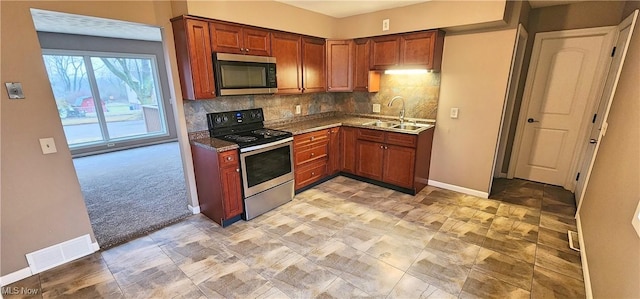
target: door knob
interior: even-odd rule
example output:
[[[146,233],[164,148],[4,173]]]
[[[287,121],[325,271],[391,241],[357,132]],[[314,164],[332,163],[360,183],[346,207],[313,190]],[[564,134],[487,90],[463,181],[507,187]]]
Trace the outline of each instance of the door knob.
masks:
[[[597,139],[590,139],[589,142],[591,144],[596,144],[597,143]]]
[[[533,118],[528,118],[527,121],[529,123],[540,122],[538,121]]]

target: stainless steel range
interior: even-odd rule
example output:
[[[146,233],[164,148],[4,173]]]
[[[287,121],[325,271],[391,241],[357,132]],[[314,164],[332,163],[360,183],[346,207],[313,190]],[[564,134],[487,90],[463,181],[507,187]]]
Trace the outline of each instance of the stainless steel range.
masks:
[[[293,142],[292,133],[264,128],[264,118],[262,108],[246,110],[214,113],[207,114],[210,136],[216,138],[236,143],[239,147],[242,182],[243,186],[244,210],[243,219],[250,220],[293,199],[294,193],[293,154],[292,146]]]

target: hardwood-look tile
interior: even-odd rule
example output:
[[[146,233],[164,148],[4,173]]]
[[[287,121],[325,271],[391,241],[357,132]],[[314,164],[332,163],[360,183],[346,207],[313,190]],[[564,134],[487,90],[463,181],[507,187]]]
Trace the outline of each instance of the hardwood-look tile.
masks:
[[[457,206],[450,203],[446,203],[436,202],[434,203],[429,205],[424,208],[427,212],[429,214],[435,214],[444,216],[448,217],[452,215],[456,210],[458,208]]]
[[[343,272],[340,277],[357,288],[374,297],[384,297],[389,293],[400,279],[404,272],[368,255],[364,254],[350,264],[350,267]]]
[[[343,229],[335,233],[332,238],[338,239],[342,242],[351,246],[363,252],[367,251],[375,242],[386,233],[374,230],[367,226],[356,221],[350,223]]]
[[[289,255],[286,259],[282,259],[263,272],[261,276],[265,277],[279,289],[289,296],[295,298],[308,298],[315,297],[321,293],[338,277],[329,270],[315,264],[308,259],[300,255]]]
[[[549,269],[573,278],[579,280],[583,280],[583,274],[581,265],[580,254],[577,252],[570,252],[560,251],[543,245],[539,245],[536,254],[535,265],[544,268]]]
[[[209,298],[239,298],[256,297],[269,291],[274,285],[247,266],[247,265],[237,259],[235,262],[220,268],[210,279],[198,284],[199,289]]]
[[[43,298],[70,297],[76,296],[80,297],[87,296],[107,296],[120,297],[122,292],[107,265],[104,261],[99,253],[95,253],[67,264],[62,265],[44,272],[39,275],[40,284],[42,289],[41,293]]]
[[[445,255],[443,256],[440,252],[436,252],[432,250],[425,249],[408,270],[407,273],[449,294],[458,294],[460,293],[469,273],[471,269],[471,264],[465,263],[463,259],[459,258],[450,259]]]
[[[541,196],[532,196],[527,194],[532,192],[525,192],[521,193],[517,192],[511,192],[505,191],[491,196],[491,199],[500,200],[498,201],[505,202],[511,204],[525,206],[531,208],[540,209],[542,202]]]
[[[209,279],[218,271],[222,268],[239,261],[239,259],[229,252],[223,252],[205,249],[201,251],[193,253],[188,257],[179,262],[176,263],[180,270],[196,284],[199,284]]]
[[[558,232],[565,233],[569,230],[576,231],[576,220],[572,217],[565,217],[547,213],[543,212],[540,217],[540,227],[550,229]]]
[[[384,213],[376,211],[372,211],[358,216],[356,220],[361,222],[361,223],[369,228],[369,229],[381,232],[386,232],[392,227],[399,222],[400,218],[393,216],[388,215]]]
[[[569,241],[567,232],[561,232],[541,227],[540,226],[538,236],[538,241],[537,239],[538,244],[546,246],[557,250],[566,252],[571,253],[575,253],[575,251],[569,247]]]
[[[533,284],[531,294],[531,298],[586,298],[584,284],[582,280],[578,280],[541,267],[535,266],[534,271]]]
[[[295,218],[284,215],[274,215],[267,218],[261,219],[260,224],[262,230],[268,233],[272,234],[276,236],[283,236],[297,227],[303,224],[303,222]]]
[[[371,296],[343,279],[338,277],[329,285],[330,286],[315,298],[322,299],[328,299],[357,298],[370,298]]]
[[[427,213],[420,217],[419,219],[415,220],[415,223],[425,226],[425,227],[436,231],[440,229],[446,221],[447,221],[448,217],[440,214],[434,214],[427,212]]]
[[[543,199],[560,203],[571,206],[575,206],[576,204],[575,198],[574,194],[567,190],[561,187],[557,186],[545,185],[543,189]]]
[[[536,243],[519,238],[503,234],[493,231],[489,231],[485,240],[481,247],[483,247],[506,255],[526,262],[530,264],[534,263],[536,251]]]
[[[304,255],[321,244],[330,239],[335,232],[328,229],[324,229],[310,226],[305,224],[301,224],[281,237],[280,238],[285,245],[297,252]]]
[[[485,248],[481,248],[477,256],[473,269],[484,273],[487,275],[508,283],[528,291],[531,289],[531,282],[533,275],[533,265],[511,257]]]
[[[541,210],[547,213],[556,214],[562,216],[574,216],[576,212],[576,208],[575,204],[572,205],[547,199],[543,199],[542,204]]]
[[[408,298],[421,298],[454,299],[458,296],[446,292],[409,274],[405,273],[404,275],[391,292],[387,298],[392,299],[399,298],[397,299]]]
[[[428,253],[436,255],[442,258],[448,259],[451,263],[470,268],[473,264],[480,248],[480,246],[470,243],[440,232],[433,237],[424,250],[423,253]]]
[[[478,224],[467,222],[462,221],[450,218],[445,221],[445,222],[440,229],[439,232],[444,233],[470,243],[481,245],[483,244],[485,237],[488,231],[488,228]]]
[[[535,242],[538,240],[539,230],[537,225],[534,225],[524,222],[499,216],[494,218],[489,230],[500,233],[510,236],[526,240],[531,242]]]
[[[189,294],[201,294],[198,288],[176,265],[170,264],[150,269],[144,272],[144,278],[137,279],[131,283],[125,284],[120,284],[123,292],[127,298],[172,298],[180,295]]]
[[[507,283],[492,277],[480,271],[472,270],[469,275],[463,287],[460,298],[494,298],[498,299],[507,298],[530,298],[530,292]]]
[[[438,231],[431,230],[425,227],[415,223],[403,220],[401,220],[388,231],[387,234],[393,235],[405,238],[409,238],[422,243],[423,247],[427,245],[428,243]]]
[[[511,204],[501,203],[496,213],[496,216],[504,217],[512,220],[516,220],[538,226],[540,222],[540,210]]]
[[[315,263],[326,268],[334,273],[334,274],[339,275],[351,267],[350,265],[360,257],[364,253],[346,244],[335,238],[333,238],[317,248],[312,250],[306,257]]]
[[[427,207],[429,206],[422,204],[417,204],[417,206],[406,214],[402,219],[403,220],[409,222],[415,222],[422,217],[428,213]]]
[[[484,199],[480,198],[475,201],[471,207],[477,210],[487,213],[493,214],[495,215],[501,203],[498,201],[490,199]]]
[[[426,245],[420,240],[413,239],[387,234],[378,239],[366,252],[368,254],[399,269],[406,271]]]

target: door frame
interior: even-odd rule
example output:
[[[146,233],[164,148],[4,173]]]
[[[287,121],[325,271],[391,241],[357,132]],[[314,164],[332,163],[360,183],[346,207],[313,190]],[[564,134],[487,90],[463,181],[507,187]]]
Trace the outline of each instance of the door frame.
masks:
[[[507,176],[510,178],[514,177],[519,155],[522,145],[522,141],[526,124],[528,109],[531,102],[531,96],[533,89],[533,79],[537,68],[537,64],[540,54],[542,46],[541,41],[545,38],[562,38],[577,37],[593,35],[601,35],[605,36],[605,41],[602,46],[604,48],[612,48],[615,37],[614,32],[618,26],[606,26],[601,27],[545,32],[536,33],[528,71],[526,79],[522,102],[520,108],[510,162]],[[591,92],[593,96],[588,99],[583,117],[583,120],[592,115],[597,108],[605,83],[606,73],[611,63],[611,56],[599,63],[597,67],[596,74],[600,79],[596,90]],[[581,154],[576,155],[574,154],[562,187],[573,192],[576,185],[574,177],[581,158]],[[585,140],[591,123],[583,121],[579,127],[576,142],[581,142]],[[576,145],[576,153],[583,153],[587,143],[582,143],[582,145]]]

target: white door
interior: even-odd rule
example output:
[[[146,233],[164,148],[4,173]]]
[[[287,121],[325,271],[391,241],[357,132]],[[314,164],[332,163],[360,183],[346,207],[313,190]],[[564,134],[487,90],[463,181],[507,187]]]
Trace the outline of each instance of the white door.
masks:
[[[585,142],[587,143],[587,148],[579,170],[580,175],[575,192],[575,197],[578,202],[578,210],[579,210],[582,197],[589,179],[601,137],[604,136],[606,129],[606,122],[608,115],[616,89],[628,47],[638,16],[638,10],[624,20],[617,28],[616,32],[617,36],[614,55],[606,79],[605,87],[598,107],[597,113],[593,119],[593,124],[588,138]]]
[[[516,177],[534,181],[563,186],[571,191],[575,185],[575,169],[579,156],[577,142],[586,135],[586,128],[589,121],[587,114],[593,112],[595,100],[600,96],[603,86],[603,78],[610,61],[610,54],[614,27],[597,28],[541,33],[536,35],[518,127],[520,138],[515,170]]]

